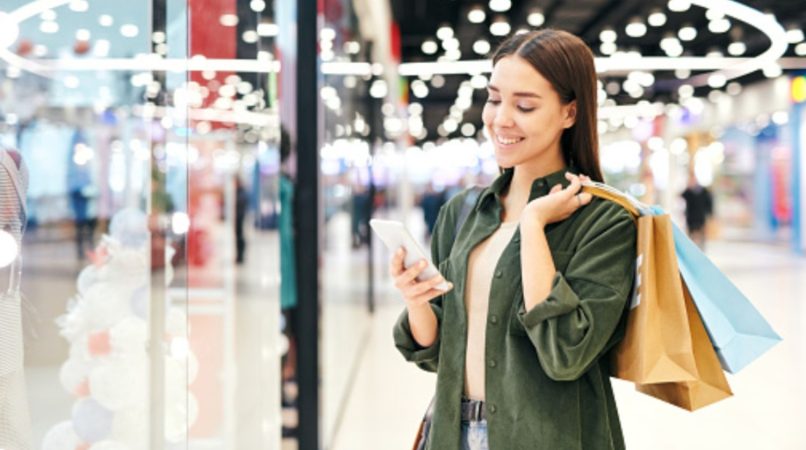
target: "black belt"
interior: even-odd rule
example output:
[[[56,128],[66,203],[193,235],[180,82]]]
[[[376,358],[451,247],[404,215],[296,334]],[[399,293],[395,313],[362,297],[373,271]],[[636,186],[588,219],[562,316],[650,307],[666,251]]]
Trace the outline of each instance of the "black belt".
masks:
[[[486,420],[485,405],[484,401],[472,400],[463,398],[461,404],[461,421],[476,422]]]

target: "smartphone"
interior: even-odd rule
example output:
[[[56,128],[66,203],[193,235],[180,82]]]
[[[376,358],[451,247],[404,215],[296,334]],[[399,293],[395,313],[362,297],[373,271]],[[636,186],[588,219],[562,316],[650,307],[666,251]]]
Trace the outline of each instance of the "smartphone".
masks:
[[[401,222],[388,220],[372,219],[370,222],[370,226],[381,239],[391,252],[395,252],[402,247],[406,250],[404,265],[407,269],[424,258],[429,264],[416,279],[419,281],[425,281],[439,275],[439,271],[427,255],[417,243],[411,234]],[[434,288],[441,291],[447,291],[449,287],[447,282],[442,282]]]

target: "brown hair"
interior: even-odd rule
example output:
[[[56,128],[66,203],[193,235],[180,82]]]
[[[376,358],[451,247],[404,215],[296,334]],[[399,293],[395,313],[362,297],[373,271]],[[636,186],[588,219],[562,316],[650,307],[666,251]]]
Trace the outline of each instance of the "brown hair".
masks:
[[[578,37],[565,31],[550,29],[544,29],[527,33],[517,34],[504,41],[496,51],[493,57],[493,65],[505,57],[515,55],[526,61],[545,78],[549,81],[564,105],[576,100],[576,118],[573,126],[563,131],[561,138],[561,147],[566,164],[575,168],[595,181],[604,181],[600,166],[598,154],[599,148],[597,125],[597,81],[593,55],[588,46]]]

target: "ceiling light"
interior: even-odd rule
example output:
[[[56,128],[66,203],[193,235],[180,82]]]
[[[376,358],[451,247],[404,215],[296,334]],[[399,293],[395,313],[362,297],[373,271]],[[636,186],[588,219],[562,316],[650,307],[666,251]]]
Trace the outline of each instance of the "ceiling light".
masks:
[[[776,78],[782,75],[782,69],[780,65],[776,63],[771,63],[764,66],[763,70],[763,74],[768,78]]]
[[[806,56],[806,43],[801,43],[795,46],[795,53],[800,56]]]
[[[107,57],[109,53],[111,45],[110,41],[105,39],[99,39],[95,41],[93,48],[93,55],[97,57],[102,58]]]
[[[527,22],[530,26],[534,27],[538,27],[542,26],[545,22],[545,16],[541,10],[538,9],[531,12],[527,17]]]
[[[486,19],[486,14],[483,8],[479,7],[473,7],[468,13],[468,20],[472,23],[483,23]]]
[[[720,73],[715,73],[708,78],[708,85],[713,88],[720,88],[726,85],[727,81],[726,77]]]
[[[69,7],[72,11],[77,12],[85,12],[89,9],[89,5],[87,1],[85,0],[72,0],[69,5]]]
[[[664,49],[665,53],[666,51],[667,56],[672,57],[674,58],[679,57],[683,54],[684,50],[682,46],[678,44],[679,45],[673,46],[668,46],[670,47]]]
[[[600,52],[604,55],[612,55],[618,50],[617,45],[613,42],[603,42],[600,46]]]
[[[388,92],[388,87],[386,83],[383,79],[376,79],[372,84],[370,88],[370,95],[374,98],[385,98]]]
[[[440,88],[444,86],[445,82],[445,80],[443,76],[439,75],[434,75],[431,80],[431,85],[435,88]]]
[[[791,44],[796,44],[804,40],[804,33],[801,28],[791,27],[786,32],[788,42]]]
[[[637,17],[632,19],[625,29],[626,34],[631,37],[635,38],[639,38],[645,35],[647,31],[647,26]]]
[[[743,55],[746,51],[746,45],[742,42],[739,41],[729,44],[727,50],[730,55],[735,56],[739,56]]]
[[[608,28],[603,29],[600,33],[599,37],[602,42],[615,42],[617,38],[617,33],[613,29],[608,27]]]
[[[506,12],[512,7],[511,0],[490,0],[489,4],[489,8],[493,11],[500,12]]]
[[[78,31],[77,29],[75,36],[77,40],[82,41],[89,41],[91,37],[91,34],[89,30],[85,29],[79,29]]]
[[[439,39],[443,40],[451,38],[454,36],[454,32],[452,28],[448,25],[443,25],[437,30],[436,34]]]
[[[709,22],[708,27],[711,32],[718,34],[727,32],[730,28],[731,24],[729,20],[723,17],[723,18],[712,20]]]
[[[674,73],[676,78],[679,79],[684,79],[689,78],[691,74],[691,70],[689,69],[683,69],[679,68],[674,71]]]
[[[104,14],[104,15],[99,16],[99,24],[103,27],[110,27],[114,24],[114,20],[112,16]]]
[[[333,28],[325,27],[320,30],[320,35],[319,33],[320,40],[334,40],[336,36],[336,32]]]
[[[65,77],[63,81],[64,86],[68,88],[74,89],[79,87],[80,83],[79,79],[75,76],[72,75]]]
[[[460,44],[457,38],[451,38],[443,41],[442,42],[442,46],[444,50],[449,51],[454,51],[459,49],[460,48]]]
[[[258,24],[257,28],[257,32],[259,36],[266,37],[271,37],[279,35],[279,27],[273,23],[265,22]]]
[[[122,26],[121,25],[120,31],[121,35],[125,37],[131,38],[136,37],[139,33],[139,29],[136,25],[132,24],[126,24]]]
[[[16,21],[11,18],[6,12],[0,12],[0,49],[4,49],[7,48],[15,42],[19,35],[19,27]]]
[[[239,20],[237,15],[229,13],[223,14],[219,17],[219,22],[222,26],[229,27],[234,27],[238,25]]]
[[[40,15],[40,19],[46,21],[52,21],[56,20],[57,16],[56,12],[51,9],[50,9],[43,11]]]
[[[735,96],[741,93],[742,89],[741,83],[733,81],[735,82],[732,82],[727,85],[726,92],[730,95]]]
[[[430,55],[435,54],[438,50],[438,46],[436,42],[430,39],[428,39],[422,43],[421,49],[423,53]]]
[[[444,55],[444,58],[449,61],[459,61],[461,58],[461,53],[462,52],[457,49],[450,49],[452,50],[447,50]]]
[[[706,8],[705,17],[710,21],[718,20],[719,19],[724,18],[725,14],[724,10],[720,8],[712,7]]]
[[[254,30],[247,30],[242,34],[242,38],[245,43],[252,44],[257,43],[259,39],[259,37],[258,33]]]
[[[692,85],[686,84],[682,84],[678,89],[678,93],[680,97],[685,98],[691,97],[694,93],[694,88]]]
[[[656,10],[650,14],[648,18],[648,22],[650,26],[656,27],[660,27],[666,24],[667,20],[666,16],[661,10]]]
[[[255,12],[259,12],[257,13],[264,11],[266,7],[266,4],[264,0],[252,0],[250,3],[250,8]]]
[[[478,54],[483,56],[488,54],[491,50],[491,46],[489,42],[483,39],[481,39],[474,42],[473,47],[474,52]]]
[[[500,18],[491,24],[489,29],[491,34],[498,36],[505,36],[510,33],[511,27],[509,23],[504,18]]]
[[[468,137],[472,137],[475,133],[476,129],[474,125],[470,123],[464,123],[461,128],[461,132],[464,136]]]
[[[670,11],[677,12],[684,12],[688,10],[691,6],[690,0],[669,0],[667,6]]]
[[[53,21],[44,21],[40,23],[39,29],[42,33],[53,34],[59,32],[59,26],[57,22]]]
[[[697,29],[690,25],[687,25],[683,27],[678,31],[678,37],[683,41],[691,41],[695,39],[697,35]]]
[[[411,87],[412,92],[416,98],[426,98],[429,94],[429,90],[427,85],[421,80],[417,79],[412,82]]]
[[[165,32],[160,31],[156,31],[152,33],[152,42],[156,44],[166,43],[166,36]]]
[[[344,49],[346,53],[351,54],[357,54],[360,52],[361,46],[359,42],[355,41],[347,41],[344,45]]]
[[[487,87],[488,81],[487,77],[481,74],[477,74],[472,77],[470,81],[471,85],[474,89],[483,89]]]

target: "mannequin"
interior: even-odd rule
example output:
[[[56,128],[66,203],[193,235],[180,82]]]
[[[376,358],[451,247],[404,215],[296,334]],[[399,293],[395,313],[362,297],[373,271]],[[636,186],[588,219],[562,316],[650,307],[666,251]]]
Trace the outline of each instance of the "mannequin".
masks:
[[[17,254],[10,266],[10,273],[8,289],[0,295],[0,448],[31,449],[30,421],[26,396],[23,360],[23,339],[21,319],[21,300],[20,285],[22,266],[21,251],[17,250]],[[12,150],[0,149],[0,232],[11,234],[20,250],[26,222],[26,209],[27,171],[20,154]]]

